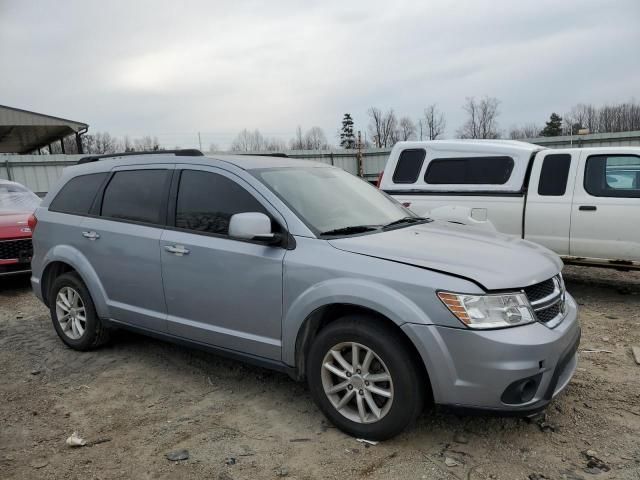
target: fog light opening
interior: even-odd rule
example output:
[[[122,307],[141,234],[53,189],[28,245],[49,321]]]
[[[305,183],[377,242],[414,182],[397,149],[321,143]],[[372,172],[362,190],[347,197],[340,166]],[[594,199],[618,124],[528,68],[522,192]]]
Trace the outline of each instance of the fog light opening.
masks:
[[[501,398],[502,402],[506,404],[514,405],[527,403],[533,399],[538,389],[542,377],[542,373],[537,374],[537,375],[518,380],[510,384],[505,390]]]

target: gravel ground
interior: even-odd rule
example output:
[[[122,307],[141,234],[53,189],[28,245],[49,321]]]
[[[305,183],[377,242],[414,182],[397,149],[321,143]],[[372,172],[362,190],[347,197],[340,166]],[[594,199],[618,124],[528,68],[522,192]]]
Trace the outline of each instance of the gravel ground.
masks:
[[[296,478],[455,479],[640,479],[640,366],[633,361],[630,345],[640,346],[640,273],[568,267],[564,270],[567,285],[580,304],[583,333],[578,371],[566,391],[551,404],[544,419],[533,420],[456,415],[439,410],[427,410],[413,429],[392,440],[368,447],[328,425],[311,400],[306,387],[280,374],[132,334],[119,333],[112,344],[95,352],[79,353],[64,347],[52,328],[47,310],[31,295],[26,277],[0,280],[0,478],[120,479],[175,478],[244,479]],[[91,444],[80,448],[66,447],[65,441],[74,431]],[[167,461],[166,454],[183,448],[190,452],[187,461]]]

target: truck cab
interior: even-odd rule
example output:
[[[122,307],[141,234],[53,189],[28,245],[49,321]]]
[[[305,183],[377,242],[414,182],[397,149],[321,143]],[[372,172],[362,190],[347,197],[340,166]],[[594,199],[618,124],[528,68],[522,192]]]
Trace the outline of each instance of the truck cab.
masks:
[[[625,268],[640,268],[640,148],[616,147],[549,149],[523,142],[492,140],[445,140],[424,142],[400,142],[394,147],[381,178],[380,188],[420,215],[432,217],[489,230],[494,230],[538,243],[556,252],[568,263]]]

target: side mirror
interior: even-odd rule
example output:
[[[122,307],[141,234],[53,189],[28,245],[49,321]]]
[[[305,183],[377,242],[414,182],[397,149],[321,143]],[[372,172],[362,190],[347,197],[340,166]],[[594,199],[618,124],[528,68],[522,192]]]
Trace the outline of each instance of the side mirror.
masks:
[[[276,243],[280,240],[280,236],[272,232],[271,227],[271,220],[267,215],[257,212],[249,212],[245,213],[240,213],[232,215],[229,225],[229,236],[233,238],[248,240],[259,240],[264,241],[270,244]]]

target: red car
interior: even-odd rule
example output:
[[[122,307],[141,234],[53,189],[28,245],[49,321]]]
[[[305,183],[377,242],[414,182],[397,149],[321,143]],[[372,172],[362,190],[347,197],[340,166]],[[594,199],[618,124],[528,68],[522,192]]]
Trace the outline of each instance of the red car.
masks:
[[[30,264],[32,253],[32,232],[27,220],[40,203],[40,198],[21,184],[5,180],[0,180],[0,276],[26,272],[30,271]]]

